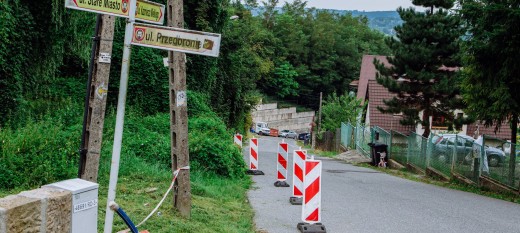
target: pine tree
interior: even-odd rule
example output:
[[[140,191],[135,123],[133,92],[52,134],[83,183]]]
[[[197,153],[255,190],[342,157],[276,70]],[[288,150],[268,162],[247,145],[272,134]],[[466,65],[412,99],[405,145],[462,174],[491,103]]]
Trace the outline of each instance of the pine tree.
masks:
[[[427,137],[430,133],[430,116],[444,117],[448,122],[454,119],[453,110],[462,108],[462,102],[459,97],[459,91],[457,87],[457,72],[459,65],[459,39],[461,35],[460,19],[455,15],[451,14],[448,10],[454,6],[454,0],[414,0],[412,4],[426,8],[423,13],[412,8],[399,8],[398,12],[404,23],[395,28],[397,38],[389,38],[385,41],[392,51],[394,56],[387,58],[392,66],[388,68],[378,61],[374,61],[379,72],[377,81],[391,92],[397,94],[393,99],[385,101],[385,107],[378,109],[384,113],[403,113],[404,117],[400,124],[411,125],[421,124],[425,130],[423,136]],[[422,110],[422,119],[418,116]]]
[[[512,146],[511,151],[514,152],[520,113],[520,67],[517,63],[520,59],[520,30],[518,26],[520,22],[520,2],[516,0],[489,0],[485,1],[467,0],[462,2],[461,13],[469,35],[464,44],[465,52],[462,88],[464,100],[468,102],[467,111],[484,121],[486,125],[496,124],[495,130],[504,122],[509,122],[512,130],[511,138]],[[509,183],[514,184],[515,162],[515,153],[511,153],[509,161]]]

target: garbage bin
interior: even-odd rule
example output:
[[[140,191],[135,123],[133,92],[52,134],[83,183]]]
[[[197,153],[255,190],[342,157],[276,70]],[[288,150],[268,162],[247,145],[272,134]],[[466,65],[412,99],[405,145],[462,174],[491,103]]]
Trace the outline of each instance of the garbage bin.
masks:
[[[376,166],[379,164],[381,157],[380,153],[384,152],[386,154],[385,159],[385,161],[388,161],[388,149],[387,151],[388,145],[380,143],[368,143],[368,144],[371,148],[371,165]]]

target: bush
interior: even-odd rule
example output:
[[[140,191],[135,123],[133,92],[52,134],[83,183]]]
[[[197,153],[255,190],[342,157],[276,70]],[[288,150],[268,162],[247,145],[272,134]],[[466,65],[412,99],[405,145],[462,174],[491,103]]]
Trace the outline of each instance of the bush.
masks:
[[[207,172],[211,172],[219,175],[234,178],[242,177],[245,174],[246,168],[240,149],[233,144],[232,133],[225,128],[225,124],[219,118],[213,117],[201,117],[197,118],[194,118],[189,121],[189,137],[191,165],[193,169]]]
[[[0,189],[11,189],[15,187],[31,188],[65,179],[76,177],[78,169],[80,139],[82,128],[81,116],[74,110],[82,105],[76,104],[70,104],[56,112],[50,113],[38,121],[31,121],[16,128],[8,127],[0,129]],[[192,170],[207,172],[226,177],[237,178],[244,176],[246,168],[240,149],[233,145],[232,137],[233,133],[227,129],[224,123],[208,106],[203,94],[191,93],[190,111],[194,114],[189,119],[189,146],[191,165]],[[121,155],[121,160],[141,159],[151,164],[158,164],[161,169],[171,169],[170,128],[169,121],[170,117],[167,113],[145,116],[129,107],[126,114]],[[108,112],[104,129],[102,153],[104,158],[110,157],[112,152],[115,118],[115,112]],[[135,167],[121,167],[120,173],[125,174],[134,172],[140,168]]]
[[[79,156],[78,151],[80,140],[81,126],[77,125],[69,127],[65,127],[59,122],[47,119],[42,121],[29,124],[16,130],[5,128],[0,131],[0,150],[2,153],[0,159],[0,188],[5,189],[10,189],[16,187],[33,187],[73,177],[77,174]]]

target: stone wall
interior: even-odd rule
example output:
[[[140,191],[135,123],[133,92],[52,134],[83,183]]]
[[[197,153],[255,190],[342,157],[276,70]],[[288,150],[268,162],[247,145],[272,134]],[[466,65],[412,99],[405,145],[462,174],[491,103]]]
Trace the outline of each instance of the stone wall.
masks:
[[[297,112],[295,107],[277,109],[277,103],[272,103],[270,104],[263,104],[256,106],[254,111],[252,113],[253,122],[264,122],[268,123],[269,128],[274,128],[280,130],[292,130],[298,132],[310,132],[310,125],[316,112]]]
[[[3,233],[71,233],[71,227],[72,193],[71,192],[58,189],[45,187],[45,188],[22,192],[20,194],[8,196],[4,198],[0,199],[0,232]]]

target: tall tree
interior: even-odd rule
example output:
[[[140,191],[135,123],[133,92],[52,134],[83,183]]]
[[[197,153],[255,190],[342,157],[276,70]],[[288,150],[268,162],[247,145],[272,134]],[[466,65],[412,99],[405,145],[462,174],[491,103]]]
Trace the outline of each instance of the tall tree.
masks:
[[[461,34],[460,18],[450,13],[448,9],[454,7],[454,0],[414,0],[412,4],[427,8],[424,12],[417,11],[413,8],[399,8],[398,12],[404,23],[396,28],[396,38],[389,38],[385,41],[393,52],[394,56],[387,58],[392,66],[388,68],[378,61],[374,61],[379,72],[377,81],[397,96],[385,102],[386,107],[378,109],[385,113],[403,113],[404,118],[400,123],[411,125],[421,124],[425,130],[423,136],[427,137],[430,133],[430,117],[437,116],[450,120],[454,118],[453,110],[462,108],[462,102],[459,97],[459,91],[457,85],[456,67],[459,67],[459,38]],[[423,117],[419,117],[421,110]]]
[[[496,130],[504,122],[510,122],[512,130],[511,142],[516,143],[517,126],[520,113],[520,67],[517,63],[520,59],[520,16],[520,2],[515,0],[466,0],[461,2],[461,14],[468,31],[468,38],[464,44],[465,54],[463,76],[463,96],[468,105],[467,110],[478,118],[484,120],[486,125],[496,124]],[[510,156],[510,183],[512,184],[515,167],[515,149],[513,144]]]

